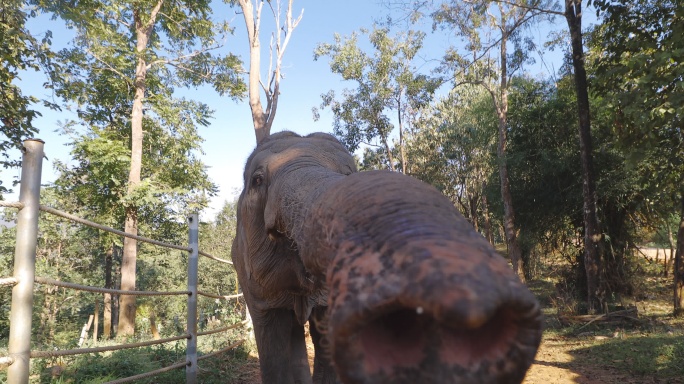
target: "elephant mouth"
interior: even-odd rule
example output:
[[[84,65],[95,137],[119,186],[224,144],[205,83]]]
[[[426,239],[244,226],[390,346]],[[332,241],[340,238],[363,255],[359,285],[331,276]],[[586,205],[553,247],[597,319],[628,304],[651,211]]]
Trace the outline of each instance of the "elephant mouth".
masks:
[[[527,303],[508,303],[495,310],[491,315],[473,318],[449,315],[417,306],[406,307],[398,306],[387,307],[369,317],[354,317],[337,327],[332,334],[336,364],[345,366],[337,372],[346,372],[348,383],[379,383],[383,382],[404,383],[487,383],[520,382],[533,360],[541,335],[541,316],[538,305]]]

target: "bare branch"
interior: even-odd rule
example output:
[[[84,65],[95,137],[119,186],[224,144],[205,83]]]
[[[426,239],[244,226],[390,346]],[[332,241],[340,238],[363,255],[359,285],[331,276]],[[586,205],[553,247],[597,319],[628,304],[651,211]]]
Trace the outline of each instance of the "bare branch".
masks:
[[[249,93],[249,101],[257,142],[268,136],[277,110],[277,101],[279,94],[279,82],[282,77],[281,72],[282,58],[292,32],[301,20],[303,13],[296,20],[292,20],[292,6],[293,0],[289,0],[286,15],[286,28],[281,29],[281,9],[280,0],[276,0],[278,4],[274,6],[273,1],[267,1],[274,18],[276,30],[271,36],[271,42],[269,48],[269,62],[267,85],[262,80],[260,74],[260,63],[261,59],[259,30],[260,32],[261,13],[264,4],[264,0],[257,0],[256,13],[251,0],[237,0],[243,13],[247,29],[250,48]],[[265,111],[261,102],[260,89],[265,93],[267,105]],[[281,33],[285,33],[283,42]]]
[[[156,18],[163,4],[164,0],[159,0],[155,6],[153,8],[150,13],[150,18],[146,24],[145,24],[144,28],[147,32],[148,39],[149,37],[153,27],[156,21]]]
[[[194,52],[184,55],[171,59],[158,59],[154,61],[147,64],[146,69],[148,70],[152,67],[159,64],[170,64],[179,63],[184,60],[194,57],[207,52],[221,48],[224,45],[222,44],[214,46],[199,50],[195,50]]]
[[[542,13],[550,14],[558,16],[564,16],[566,15],[562,12],[549,9],[540,8],[534,5],[527,5],[508,0],[494,0],[494,1],[505,4],[520,8],[528,9],[529,10],[538,11]]]

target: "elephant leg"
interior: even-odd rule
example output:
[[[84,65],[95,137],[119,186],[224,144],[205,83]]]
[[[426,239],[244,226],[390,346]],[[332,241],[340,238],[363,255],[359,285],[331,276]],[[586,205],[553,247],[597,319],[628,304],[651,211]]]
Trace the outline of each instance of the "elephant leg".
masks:
[[[271,309],[258,313],[252,313],[256,341],[259,354],[259,360],[262,378],[262,383],[289,384],[293,383],[293,373],[291,363],[291,340],[293,321],[293,317],[292,310],[282,309]]]
[[[312,384],[312,378],[309,365],[304,331],[304,327],[297,322],[293,313],[290,344],[291,352],[291,360],[293,377],[296,384]]]
[[[323,346],[324,336],[319,329],[317,322],[324,318],[325,314],[326,308],[322,307],[315,307],[309,319],[311,337],[315,352],[313,378],[313,383],[318,384],[333,384],[340,383],[332,365],[328,354]]]

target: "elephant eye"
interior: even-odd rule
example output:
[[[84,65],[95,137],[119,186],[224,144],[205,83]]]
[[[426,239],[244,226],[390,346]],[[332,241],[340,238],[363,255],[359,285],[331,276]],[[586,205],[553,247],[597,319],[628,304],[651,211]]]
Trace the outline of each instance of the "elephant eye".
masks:
[[[263,184],[263,175],[259,174],[257,174],[253,176],[252,181],[252,187],[257,187]]]

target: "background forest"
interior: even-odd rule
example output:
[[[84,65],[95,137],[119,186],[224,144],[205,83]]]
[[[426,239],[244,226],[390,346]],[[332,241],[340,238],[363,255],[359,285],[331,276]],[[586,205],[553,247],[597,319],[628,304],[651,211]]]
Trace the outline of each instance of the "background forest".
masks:
[[[674,0],[507,0],[427,1],[379,1],[386,13],[351,34],[321,35],[315,51],[289,60],[327,63],[338,83],[315,83],[321,96],[306,122],[332,116],[331,131],[357,156],[360,169],[387,169],[408,174],[435,186],[450,199],[475,228],[511,261],[512,268],[528,283],[557,321],[594,317],[627,310],[655,295],[668,306],[659,320],[669,319],[666,359],[684,359],[681,317],[684,306],[684,37],[684,5]],[[308,21],[293,2],[225,1],[231,15],[216,15],[218,5],[208,0],[75,1],[3,0],[0,6],[0,173],[15,174],[22,140],[42,135],[35,123],[39,105],[75,116],[62,122],[59,133],[68,138],[71,160],[55,162],[57,178],[42,189],[41,203],[117,229],[176,244],[187,243],[186,214],[206,210],[219,187],[209,178],[203,156],[203,129],[210,125],[214,113],[203,100],[189,99],[178,90],[199,88],[250,110],[257,140],[269,134],[276,118],[279,96],[288,97],[283,59],[290,37],[297,39],[296,27]],[[42,214],[37,255],[37,276],[108,288],[168,291],[185,290],[186,254],[128,240]],[[75,347],[83,324],[97,309],[105,322],[92,343],[106,343],[115,338],[149,338],[154,331],[170,337],[184,331],[185,304],[182,299],[139,298],[131,302],[37,284],[32,341],[38,349]],[[229,201],[200,224],[200,250],[228,260],[235,227],[235,204]],[[201,327],[236,322],[244,316],[244,304],[205,299],[199,301]],[[239,292],[233,269],[200,262],[200,289],[223,295]],[[0,276],[12,276],[16,211],[4,208],[0,236]],[[54,49],[52,31],[39,35],[28,26],[40,14],[62,21],[75,36],[65,48]],[[142,373],[144,364],[177,359],[179,347],[166,347],[117,358],[137,360],[130,373]],[[561,52],[564,58],[559,69],[543,76],[529,72],[531,64]],[[42,99],[37,90],[22,88],[20,78],[32,72],[44,75],[51,97]],[[250,52],[243,56],[224,48],[236,29],[247,32]],[[48,360],[35,364],[36,382],[59,380],[44,368],[70,364]],[[560,25],[543,43],[532,38],[532,31],[543,23]],[[206,369],[227,377],[240,370],[222,360]],[[0,350],[6,351],[10,318],[0,315]],[[10,313],[10,289],[1,289],[0,313]],[[16,186],[3,177],[0,194],[5,200]],[[447,50],[428,49],[427,39],[449,42]],[[73,380],[95,382],[108,367]],[[664,380],[684,373],[665,362]],[[234,358],[246,358],[249,346],[233,354]],[[213,340],[205,346],[208,352],[223,341]],[[82,374],[92,361],[77,362]],[[595,25],[586,23],[588,12],[595,16]],[[239,144],[251,149],[254,141]],[[648,249],[658,249],[655,259]]]

